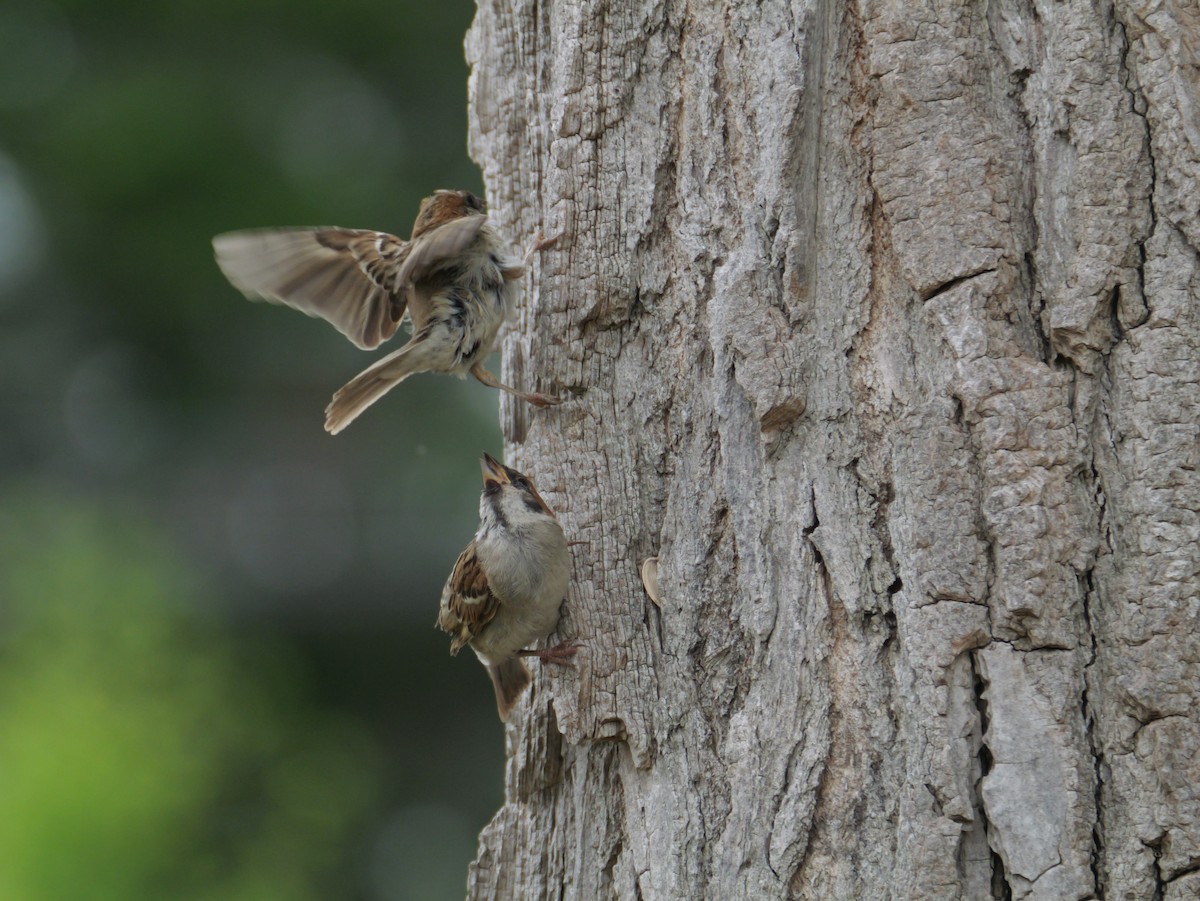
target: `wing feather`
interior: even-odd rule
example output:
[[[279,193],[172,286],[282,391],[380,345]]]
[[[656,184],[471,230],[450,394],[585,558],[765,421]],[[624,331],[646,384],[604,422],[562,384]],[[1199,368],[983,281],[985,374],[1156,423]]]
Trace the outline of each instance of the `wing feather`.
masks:
[[[449,221],[420,236],[411,242],[411,250],[400,269],[396,285],[403,288],[423,279],[449,259],[461,254],[476,238],[487,221],[487,215],[470,214]]]
[[[217,263],[230,282],[248,297],[285,304],[314,317],[327,320],[361,349],[373,349],[395,333],[406,306],[405,292],[397,289],[396,274],[402,269],[409,254],[409,243],[387,233],[339,228],[308,228],[240,231],[218,235],[213,241]]]
[[[499,610],[500,603],[489,587],[486,576],[476,554],[475,545],[473,541],[460,555],[443,591],[437,623],[438,627],[452,636],[451,653],[456,654],[464,646],[478,636]]]

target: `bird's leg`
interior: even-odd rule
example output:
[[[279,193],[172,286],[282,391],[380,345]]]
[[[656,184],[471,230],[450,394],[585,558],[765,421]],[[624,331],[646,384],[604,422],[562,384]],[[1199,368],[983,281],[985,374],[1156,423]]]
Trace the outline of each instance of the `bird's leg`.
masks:
[[[537,650],[521,650],[517,652],[518,656],[535,656],[544,664],[552,663],[558,665],[567,666],[574,664],[572,659],[582,645],[575,641],[564,641],[554,646]]]
[[[531,244],[524,257],[521,265],[502,269],[501,273],[506,281],[513,281],[523,278],[535,254],[551,248],[556,245],[561,235],[556,235],[546,239],[540,232]]]
[[[543,252],[555,246],[562,235],[557,235],[547,238],[540,232],[531,244],[529,249],[526,254],[524,260],[527,266],[535,253]]]
[[[470,368],[470,373],[480,382],[485,385],[502,390],[522,399],[538,407],[554,406],[562,403],[561,399],[552,396],[539,393],[526,393],[503,384],[478,361]]]

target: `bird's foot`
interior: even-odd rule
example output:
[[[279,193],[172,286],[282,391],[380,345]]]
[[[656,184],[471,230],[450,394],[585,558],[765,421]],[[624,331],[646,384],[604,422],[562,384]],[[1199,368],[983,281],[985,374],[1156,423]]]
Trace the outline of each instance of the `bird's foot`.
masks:
[[[547,238],[540,231],[531,246],[530,253],[542,252],[555,246],[563,235],[559,234]]]
[[[531,393],[523,392],[514,392],[529,403],[539,408],[544,408],[558,405],[564,402],[562,399],[554,396],[535,392]]]
[[[554,664],[564,666],[573,665],[573,658],[582,644],[576,641],[564,641],[554,646],[542,649],[517,651],[519,656],[535,656],[544,664]]]
[[[518,390],[502,383],[478,361],[470,370],[471,374],[482,384],[507,392],[538,407],[554,406],[563,403],[561,399],[553,396],[534,392],[532,393]]]
[[[546,238],[540,231],[527,251],[524,258],[524,266],[527,267],[535,254],[543,252],[555,246],[561,237],[561,234]]]

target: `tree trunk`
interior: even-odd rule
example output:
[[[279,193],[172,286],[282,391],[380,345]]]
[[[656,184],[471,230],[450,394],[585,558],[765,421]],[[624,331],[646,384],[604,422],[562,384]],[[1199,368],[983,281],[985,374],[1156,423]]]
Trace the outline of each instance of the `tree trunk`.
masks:
[[[468,881],[472,899],[1186,898],[1200,895],[1200,480],[1200,206],[1200,13],[1181,0],[1089,4],[1046,0],[703,3],[674,0],[482,0],[469,39],[472,152],[483,168],[495,217],[512,237],[562,233],[560,248],[543,255],[504,348],[505,382],[574,397],[551,411],[500,401],[509,456],[536,476],[575,546],[575,575],[558,633],[584,643],[576,669],[541,673],[508,727],[507,802],[484,832]],[[638,565],[656,555],[661,609],[643,591]]]

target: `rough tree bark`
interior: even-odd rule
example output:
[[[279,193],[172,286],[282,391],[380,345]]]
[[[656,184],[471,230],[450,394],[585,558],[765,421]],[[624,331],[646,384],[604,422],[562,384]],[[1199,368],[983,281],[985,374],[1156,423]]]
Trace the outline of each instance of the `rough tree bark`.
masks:
[[[482,0],[469,37],[472,152],[483,168],[494,213],[511,236],[563,233],[561,249],[543,256],[504,348],[506,382],[576,395],[568,405],[542,412],[501,400],[509,455],[536,475],[576,546],[576,573],[559,634],[584,642],[577,670],[539,674],[508,730],[507,802],[486,829],[468,879],[470,898],[1179,899],[1200,896],[1200,480],[1200,192],[1200,15],[1194,3],[911,0],[710,3],[678,0]],[[637,565],[658,555],[661,610],[643,593]]]

